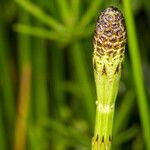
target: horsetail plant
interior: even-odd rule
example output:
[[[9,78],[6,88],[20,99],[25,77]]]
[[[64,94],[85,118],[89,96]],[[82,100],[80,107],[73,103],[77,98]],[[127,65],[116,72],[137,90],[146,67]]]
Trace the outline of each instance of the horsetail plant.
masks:
[[[97,95],[96,108],[96,116],[94,136],[92,140],[92,150],[108,150],[111,148],[112,136],[112,131],[113,119],[115,107],[115,102],[118,91],[119,84],[123,61],[126,41],[126,30],[124,20],[124,18],[121,12],[117,8],[113,7],[109,7],[101,13],[101,14],[97,21],[96,26],[94,37],[94,45],[93,62],[94,74],[95,78]]]

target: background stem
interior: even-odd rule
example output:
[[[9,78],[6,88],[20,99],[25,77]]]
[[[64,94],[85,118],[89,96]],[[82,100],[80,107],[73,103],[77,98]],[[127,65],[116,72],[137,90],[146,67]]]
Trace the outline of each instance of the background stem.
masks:
[[[19,58],[20,76],[19,92],[18,101],[18,108],[16,125],[14,146],[14,150],[24,150],[26,149],[27,129],[27,119],[29,110],[30,98],[31,77],[31,62],[30,57],[31,43],[31,39],[26,35],[19,35],[18,38],[18,52]],[[30,18],[28,14],[27,16],[27,13],[20,9],[20,13],[19,16],[20,22],[30,24]],[[23,1],[25,0],[20,0]]]
[[[6,144],[12,144],[13,133],[14,129],[15,113],[15,106],[14,95],[13,88],[12,77],[10,75],[11,73],[10,68],[11,70],[10,63],[10,58],[8,54],[10,52],[9,45],[7,39],[8,38],[6,33],[6,29],[4,24],[0,23],[0,58],[0,75],[1,87],[1,91],[3,102],[1,104],[3,108],[4,114],[6,118],[6,134],[9,135],[7,141],[9,142]]]
[[[142,126],[143,130],[143,134],[145,141],[146,146],[148,150],[150,150],[150,141],[149,143],[150,135],[150,122],[148,102],[146,95],[145,90],[144,84],[143,77],[140,54],[139,52],[139,48],[137,38],[135,27],[134,19],[133,16],[133,12],[131,6],[131,0],[123,0],[124,11],[125,15],[126,23],[127,27],[128,39],[129,50],[132,67],[133,73],[134,81],[137,97],[139,110],[141,121]]]

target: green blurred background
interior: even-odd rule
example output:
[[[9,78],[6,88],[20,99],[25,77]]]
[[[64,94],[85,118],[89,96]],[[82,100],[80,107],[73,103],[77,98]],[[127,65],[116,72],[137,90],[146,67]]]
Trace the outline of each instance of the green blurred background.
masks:
[[[94,28],[97,18],[102,10],[111,5],[118,7],[124,13],[126,21],[128,33],[128,44],[126,50],[126,54],[119,91],[116,103],[116,109],[114,121],[112,150],[150,150],[150,116],[149,112],[150,104],[150,31],[150,0],[46,0],[0,0],[0,150],[90,150],[94,128],[95,114],[95,106],[96,96],[94,79],[93,75],[92,60],[93,44],[92,44]]]

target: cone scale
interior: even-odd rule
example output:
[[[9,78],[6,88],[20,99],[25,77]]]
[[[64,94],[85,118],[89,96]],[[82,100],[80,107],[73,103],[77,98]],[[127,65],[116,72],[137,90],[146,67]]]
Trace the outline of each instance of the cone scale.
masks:
[[[97,98],[96,103],[96,114],[95,127],[94,136],[92,140],[92,150],[108,150],[111,148],[112,138],[112,133],[113,119],[115,107],[115,102],[118,91],[122,67],[123,59],[124,61],[124,56],[126,41],[126,30],[124,20],[124,18],[121,12],[117,8],[113,7],[109,7],[102,12],[97,21],[95,30],[93,44],[94,42],[93,63],[94,73],[96,85]]]

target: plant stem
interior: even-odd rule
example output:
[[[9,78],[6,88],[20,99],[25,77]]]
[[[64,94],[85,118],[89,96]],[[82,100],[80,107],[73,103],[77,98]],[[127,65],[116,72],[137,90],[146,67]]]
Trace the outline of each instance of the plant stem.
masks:
[[[3,117],[2,109],[0,107],[0,132],[1,130],[0,135],[0,149],[3,150],[7,150],[5,149],[9,147],[6,146],[6,140],[7,142],[6,138],[5,134],[6,136],[6,132],[4,131],[6,131],[4,127],[4,120],[2,119]]]
[[[0,78],[2,86],[1,88],[2,96],[2,100],[3,108],[6,120],[7,126],[6,124],[7,130],[6,134],[7,132],[9,138],[10,138],[8,143],[12,144],[11,141],[12,141],[12,137],[14,129],[15,113],[15,106],[14,97],[12,80],[10,74],[10,69],[9,67],[10,63],[10,59],[8,55],[9,50],[10,50],[8,45],[9,45],[6,34],[5,24],[4,24],[0,22],[0,56]]]
[[[127,28],[128,38],[129,45],[129,49],[131,61],[133,72],[133,74],[135,86],[137,97],[141,122],[143,130],[144,137],[147,150],[150,150],[150,141],[149,143],[150,135],[150,118],[149,114],[148,100],[147,100],[144,86],[143,77],[140,54],[139,52],[139,48],[137,38],[135,27],[134,19],[133,16],[133,12],[131,6],[131,1],[129,0],[124,0],[123,2],[124,6],[125,16]]]
[[[56,20],[49,16],[44,12],[37,6],[28,1],[24,0],[16,0],[17,3],[30,13],[40,21],[44,23],[46,23],[44,24],[49,26],[49,27],[54,29],[55,30],[60,31],[64,30],[64,26],[62,25]]]
[[[31,77],[31,63],[30,58],[31,42],[29,37],[25,35],[19,35],[18,42],[18,51],[19,55],[20,79],[19,91],[18,102],[18,111],[16,125],[14,146],[14,150],[25,150],[26,148],[26,140],[27,120],[29,108],[30,98]],[[19,18],[20,22],[30,24],[30,17],[24,11],[20,10]],[[19,1],[23,1],[25,0],[21,0]]]
[[[46,81],[47,77],[46,79],[47,60],[47,56],[46,41],[43,41],[45,40],[39,38],[35,38],[33,42],[33,48],[34,46],[33,55],[33,73],[34,79],[33,77],[34,84],[33,82],[34,88],[34,96],[36,108],[36,122],[40,124],[44,119],[48,117],[48,94]],[[36,3],[40,4],[41,7],[44,7],[44,1],[42,0],[35,0]],[[42,27],[42,24],[39,22],[35,20],[35,24]]]
[[[96,114],[95,129],[94,136],[92,142],[92,150],[101,150],[110,149],[112,138],[112,130],[113,120],[115,105],[115,101],[118,91],[119,84],[120,78],[120,73],[115,75],[114,76],[111,82],[110,82],[105,74],[100,77],[95,71],[95,78],[97,93],[97,98],[98,98],[96,102],[97,105],[96,110]]]
[[[57,32],[55,31],[51,31],[42,27],[36,26],[32,26],[21,24],[17,24],[14,26],[14,30],[20,33],[29,35],[45,39],[54,40],[60,41],[58,40],[60,40]]]
[[[57,111],[57,116],[61,119],[63,119],[63,109],[65,105],[64,102],[65,104],[65,94],[63,90],[62,84],[64,79],[64,52],[63,50],[58,48],[59,47],[55,47],[55,51],[54,49],[51,53],[52,57],[52,61],[53,79],[54,95]]]
[[[65,77],[64,76],[64,66],[65,68],[64,61],[64,49],[61,49],[57,46],[53,47],[51,47],[52,64],[51,69],[52,67],[52,74],[51,72],[52,78],[52,82],[54,91],[53,91],[55,103],[56,109],[55,107],[55,112],[57,120],[65,120],[66,118],[64,116],[65,99],[65,94],[63,90],[62,84]],[[60,150],[58,149],[65,150],[65,144],[61,139],[60,133],[56,135],[57,140],[56,142],[55,137],[53,142],[56,146],[55,147],[55,150]]]
[[[73,19],[74,24],[77,23],[78,23],[78,21],[80,14],[80,8],[81,6],[80,5],[81,1],[79,0],[71,0],[71,11]]]
[[[33,77],[34,83],[33,82],[34,88],[34,97],[36,105],[36,119],[40,121],[38,121],[39,123],[41,122],[40,120],[45,118],[48,114],[48,107],[47,103],[48,97],[46,85],[46,61],[46,43],[41,39],[37,39],[36,37],[36,40],[34,42],[34,50],[33,69],[33,73],[34,79]]]
[[[90,6],[86,12],[81,19],[80,23],[78,24],[80,24],[79,27],[81,27],[83,29],[88,25],[93,18],[95,14],[96,11],[97,13],[99,6],[100,8],[100,5],[102,1],[103,0],[93,0],[92,2],[91,0],[91,5]]]
[[[31,71],[31,68],[29,64],[26,64],[23,68],[23,70],[21,74],[20,88],[19,95],[19,100],[18,111],[16,124],[15,137],[14,150],[25,150],[26,148],[26,138],[27,122],[28,112],[29,108],[30,94]]]
[[[32,80],[33,80],[32,84],[33,89],[32,90],[33,98],[33,102],[35,109],[35,120],[33,117],[33,128],[31,128],[30,134],[31,140],[30,138],[31,146],[30,148],[33,149],[38,150],[47,149],[48,145],[48,142],[46,137],[44,133],[43,123],[48,117],[48,91],[46,82],[47,82],[46,74],[47,64],[47,52],[46,41],[40,38],[34,38],[33,41],[33,51],[32,49],[33,54],[32,61],[33,59],[32,65],[33,63],[33,74],[32,72],[33,77]],[[35,20],[33,20],[35,25],[36,25],[42,28],[42,24]],[[41,6],[43,6],[44,5],[42,0],[34,0]]]
[[[64,23],[67,25],[70,24],[70,18],[71,20],[69,9],[68,1],[66,0],[56,0],[57,6],[58,4],[58,9],[60,12],[60,14]]]

